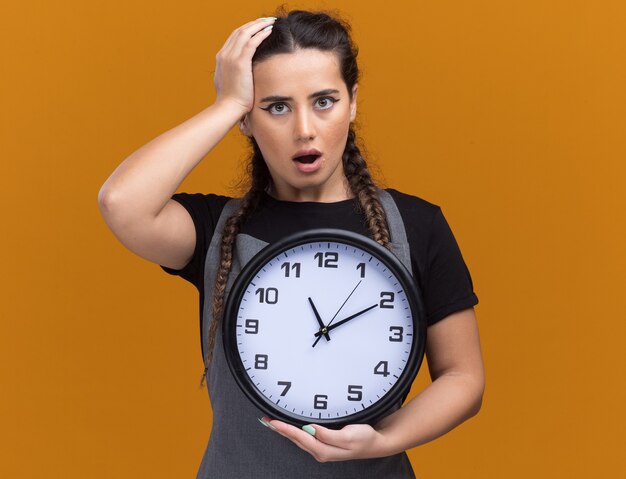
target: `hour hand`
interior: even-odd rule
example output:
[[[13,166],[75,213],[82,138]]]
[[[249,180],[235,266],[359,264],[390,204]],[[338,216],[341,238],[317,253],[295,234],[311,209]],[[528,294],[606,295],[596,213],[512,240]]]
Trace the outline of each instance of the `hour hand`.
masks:
[[[377,307],[378,303],[364,309],[338,322],[325,328],[326,332],[336,328],[361,315]],[[323,332],[318,332],[314,335],[319,338]]]
[[[324,324],[311,298],[309,296],[308,300],[312,308],[318,323],[320,327],[319,333],[315,335],[317,336],[321,336],[323,334],[326,340],[329,341],[331,339],[327,331],[327,327]]]

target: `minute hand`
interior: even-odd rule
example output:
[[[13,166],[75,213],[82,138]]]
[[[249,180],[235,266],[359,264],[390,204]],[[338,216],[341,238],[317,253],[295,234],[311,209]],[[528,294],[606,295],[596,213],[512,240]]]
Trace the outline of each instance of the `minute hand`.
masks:
[[[346,318],[331,325],[326,328],[328,332],[349,321],[375,308],[379,305],[375,304],[371,306]],[[317,337],[321,336],[322,332],[319,332],[315,333],[316,338]]]

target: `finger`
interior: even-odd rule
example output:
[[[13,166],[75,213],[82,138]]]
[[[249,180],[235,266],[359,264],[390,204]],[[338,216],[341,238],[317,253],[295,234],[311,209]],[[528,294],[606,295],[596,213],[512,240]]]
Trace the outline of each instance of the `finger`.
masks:
[[[316,439],[312,436],[299,428],[278,420],[272,420],[266,417],[262,419],[274,428],[274,431],[291,440],[304,450],[310,453],[315,449],[316,443]]]
[[[302,428],[309,434],[313,436],[317,440],[325,444],[342,449],[347,449],[351,438],[344,429],[336,430],[330,429],[320,425],[314,424],[310,424]]]
[[[231,40],[228,45],[228,51],[236,55],[240,54],[243,47],[247,41],[268,26],[272,25],[275,21],[274,17],[269,17],[267,18],[262,18],[252,22],[249,25],[242,27],[234,32]]]
[[[261,17],[248,22],[233,30],[227,39],[224,44],[223,49],[225,49],[231,46],[234,40],[241,31],[252,26],[256,24],[260,25],[269,23],[269,19],[265,17]]]
[[[381,439],[380,434],[371,426],[367,424],[349,424],[339,430],[329,429],[319,425],[311,425],[315,430],[315,436],[317,440],[334,447],[342,451],[349,451],[352,456],[360,454],[367,448],[372,446]]]
[[[264,40],[272,33],[272,27],[271,25],[258,32],[250,39],[244,44],[240,53],[242,57],[250,61],[254,55],[258,46]]]
[[[323,462],[351,459],[351,451],[334,446],[318,439],[317,434],[322,428],[326,433],[339,432],[326,429],[314,424],[315,436],[304,431],[304,430],[277,420],[270,421],[277,432],[290,440],[300,448],[310,454],[317,460]]]

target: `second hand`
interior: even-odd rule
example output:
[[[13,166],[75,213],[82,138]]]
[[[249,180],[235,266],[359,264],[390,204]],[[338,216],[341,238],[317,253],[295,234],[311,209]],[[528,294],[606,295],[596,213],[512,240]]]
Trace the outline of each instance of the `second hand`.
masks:
[[[333,322],[343,307],[347,302],[358,287],[361,284],[362,280],[360,280],[351,292],[343,303],[330,321],[326,326],[327,329]],[[322,336],[321,335],[317,337],[317,338],[312,346],[313,347],[315,347],[317,343],[318,343]]]

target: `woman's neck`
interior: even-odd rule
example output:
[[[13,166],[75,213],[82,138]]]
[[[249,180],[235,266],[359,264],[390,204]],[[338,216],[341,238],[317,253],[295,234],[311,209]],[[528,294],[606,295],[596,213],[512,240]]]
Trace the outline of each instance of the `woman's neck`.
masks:
[[[268,195],[280,201],[299,202],[310,202],[331,203],[346,200],[354,197],[346,179],[344,183],[333,189],[325,188],[309,188],[303,189],[287,187],[287,188],[277,188],[271,182],[266,191]]]

